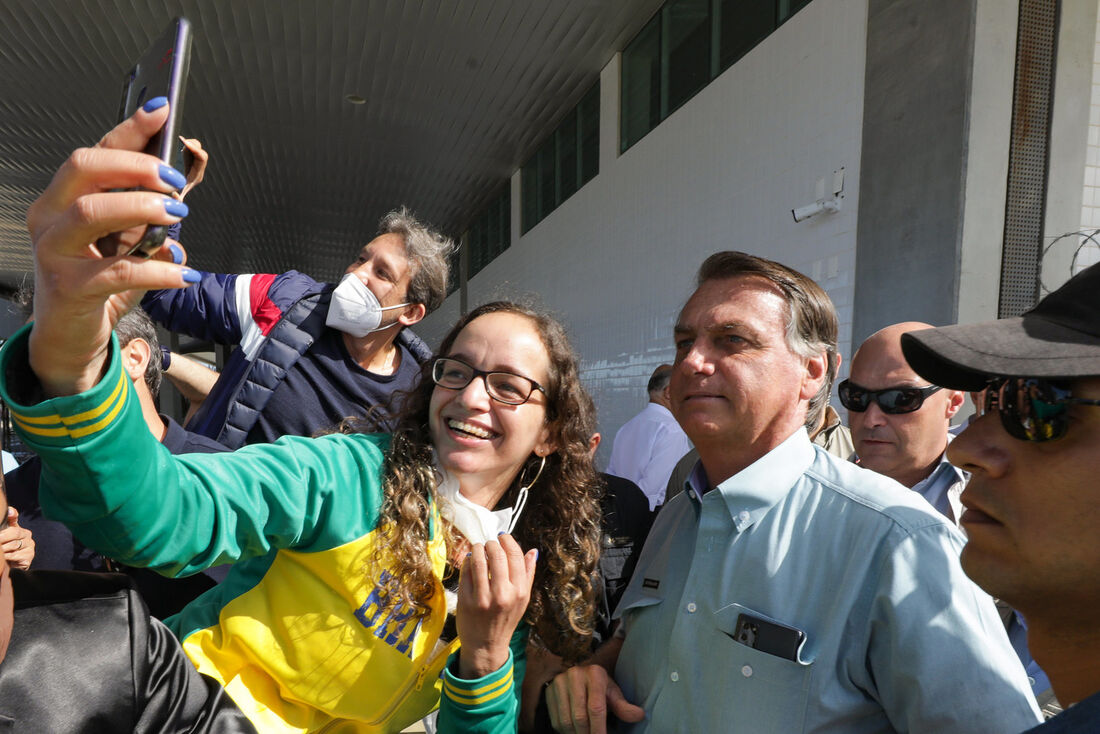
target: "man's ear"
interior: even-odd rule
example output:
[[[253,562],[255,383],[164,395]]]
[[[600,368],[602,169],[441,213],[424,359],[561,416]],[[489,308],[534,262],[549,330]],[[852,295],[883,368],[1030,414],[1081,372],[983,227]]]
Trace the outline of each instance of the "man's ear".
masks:
[[[945,415],[948,420],[955,415],[961,408],[965,399],[966,392],[961,391],[949,391],[949,393]]]
[[[135,338],[121,348],[121,354],[123,366],[131,380],[136,381],[144,379],[145,371],[152,356],[151,346],[144,339]]]
[[[422,320],[426,315],[426,308],[424,304],[418,303],[410,303],[403,311],[398,320],[403,326],[410,326]]]
[[[828,357],[827,353],[823,352],[815,356],[807,359],[805,368],[806,372],[800,393],[800,399],[808,400],[817,395],[827,377],[827,371]]]

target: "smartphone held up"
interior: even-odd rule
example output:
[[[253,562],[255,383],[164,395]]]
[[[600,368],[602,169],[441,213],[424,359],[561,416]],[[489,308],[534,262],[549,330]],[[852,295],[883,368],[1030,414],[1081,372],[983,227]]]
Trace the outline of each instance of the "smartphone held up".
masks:
[[[148,101],[157,97],[166,97],[169,103],[169,116],[161,130],[151,138],[144,152],[156,156],[166,164],[181,172],[186,172],[185,150],[179,135],[184,103],[184,95],[190,66],[191,24],[186,18],[181,17],[174,20],[164,32],[156,39],[125,76],[118,121],[126,120]],[[148,257],[163,245],[168,228],[161,225],[148,225],[141,231],[116,232],[99,239],[95,245],[104,257],[122,254]]]

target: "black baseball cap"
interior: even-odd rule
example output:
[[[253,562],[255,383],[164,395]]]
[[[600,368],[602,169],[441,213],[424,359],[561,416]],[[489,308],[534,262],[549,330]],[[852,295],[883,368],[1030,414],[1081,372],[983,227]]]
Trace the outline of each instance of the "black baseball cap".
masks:
[[[1068,379],[1100,375],[1100,263],[1082,271],[1046,297],[1023,316],[971,324],[950,326],[905,333],[901,339],[903,354],[913,370],[933,384],[952,389],[975,391],[983,389],[989,377],[1038,377],[1052,379]]]

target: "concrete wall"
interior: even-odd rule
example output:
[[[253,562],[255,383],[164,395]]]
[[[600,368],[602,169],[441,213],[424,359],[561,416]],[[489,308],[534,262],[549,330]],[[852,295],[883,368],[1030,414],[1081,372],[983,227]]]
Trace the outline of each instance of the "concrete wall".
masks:
[[[1049,176],[1043,233],[1045,251],[1041,272],[1041,296],[1060,286],[1070,275],[1075,253],[1084,240],[1075,233],[1081,229],[1081,218],[1090,145],[1097,142],[1097,132],[1089,127],[1093,92],[1094,58],[1097,40],[1097,0],[1062,0],[1059,27],[1049,163]],[[1085,258],[1086,265],[1094,262],[1096,251],[1094,246]]]
[[[1098,17],[1094,29],[1094,43],[1087,148],[1083,198],[1080,225],[1083,230],[1100,229],[1100,17]]]
[[[628,151],[618,156],[618,60],[612,61],[601,75],[601,163],[599,175],[524,236],[519,236],[519,176],[513,177],[513,246],[469,282],[470,307],[494,298],[534,293],[567,322],[583,361],[583,376],[597,401],[606,450],[616,429],[645,404],[645,384],[654,366],[673,357],[671,328],[680,307],[692,289],[694,271],[707,255],[721,249],[741,249],[778,260],[817,278],[836,303],[841,317],[841,349],[847,354],[851,334],[866,27],[866,0],[827,0],[810,4]],[[846,173],[842,210],[795,224],[790,209],[815,201],[817,181],[844,166]],[[457,293],[417,331],[435,343],[458,314]]]
[[[1004,234],[1008,163],[1010,139],[1018,14],[1018,3],[1001,0],[977,0],[975,9],[974,44],[968,114],[961,252],[960,256],[957,319],[961,324],[997,318],[999,281]]]
[[[956,321],[965,165],[969,82],[975,18],[975,0],[870,0],[868,5],[866,70],[856,278],[854,335],[857,342],[883,326],[909,319],[941,325]]]

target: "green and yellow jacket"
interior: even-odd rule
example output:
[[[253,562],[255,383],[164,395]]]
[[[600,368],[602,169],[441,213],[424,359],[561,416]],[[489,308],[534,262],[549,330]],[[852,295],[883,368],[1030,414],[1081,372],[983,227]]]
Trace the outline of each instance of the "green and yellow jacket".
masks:
[[[416,618],[409,607],[384,603],[392,575],[387,563],[369,563],[379,541],[381,474],[388,435],[332,435],[317,439],[287,437],[274,444],[248,446],[234,453],[172,456],[148,431],[130,380],[122,370],[115,342],[107,373],[97,386],[79,395],[39,401],[39,389],[27,362],[27,328],[11,339],[0,354],[0,395],[8,404],[19,435],[43,460],[40,501],[48,517],[64,522],[85,545],[128,565],[150,567],[168,576],[185,576],[219,564],[234,563],[228,578],[167,621],[198,670],[218,680],[262,732],[397,732],[440,706],[439,731],[515,732],[526,632],[522,625],[511,641],[512,656],[501,669],[478,680],[459,680],[454,655],[460,643],[439,641],[446,615],[441,579],[446,561],[442,534],[434,531],[428,547],[437,581],[428,616]]]

